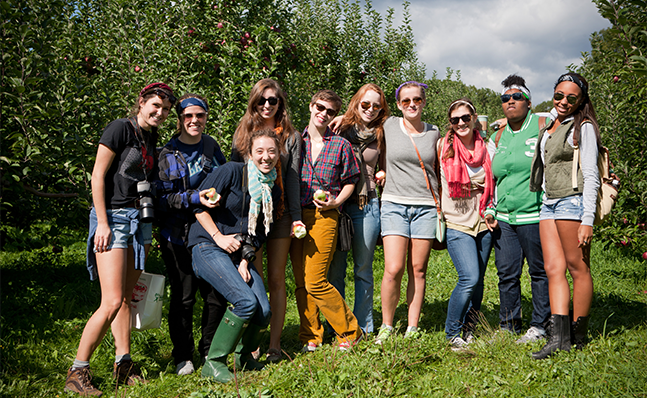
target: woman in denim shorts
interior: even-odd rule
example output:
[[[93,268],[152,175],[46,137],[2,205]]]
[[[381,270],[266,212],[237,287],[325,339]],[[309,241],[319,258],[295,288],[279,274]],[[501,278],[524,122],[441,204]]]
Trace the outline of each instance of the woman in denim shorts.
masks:
[[[569,351],[571,346],[582,347],[586,336],[593,293],[593,284],[590,272],[590,250],[599,184],[599,175],[597,165],[598,149],[601,145],[600,135],[594,109],[588,94],[589,85],[583,77],[575,73],[566,73],[557,80],[554,90],[552,115],[554,119],[545,131],[540,132],[532,165],[530,191],[544,191],[543,202],[540,214],[540,236],[548,283],[551,312],[549,331],[550,339],[540,351],[532,354],[535,359],[544,359],[559,350]],[[571,292],[566,275],[568,269],[573,281],[572,318],[569,312]],[[575,149],[579,149],[579,162],[575,157]]]
[[[166,119],[175,101],[172,90],[165,83],[153,83],[141,90],[130,117],[113,121],[105,129],[101,137],[91,180],[94,206],[91,211],[87,253],[87,262],[91,280],[98,278],[101,286],[101,299],[100,306],[91,317],[84,328],[74,363],[68,372],[64,390],[86,395],[101,395],[101,391],[92,386],[89,365],[90,358],[110,327],[114,338],[116,354],[113,375],[119,384],[131,384],[142,379],[130,356],[131,309],[130,304],[133,289],[144,267],[146,257],[152,238],[152,220],[140,220],[139,203],[153,203],[149,188],[156,162],[157,129]]]
[[[435,236],[436,214],[435,202],[430,189],[434,190],[437,197],[438,179],[434,170],[436,159],[436,146],[439,136],[438,127],[421,121],[422,111],[426,103],[425,96],[426,85],[416,82],[405,82],[396,91],[397,105],[404,117],[390,117],[384,124],[384,133],[386,153],[385,160],[386,179],[382,196],[381,219],[381,231],[384,246],[385,268],[381,288],[383,320],[376,341],[379,345],[393,333],[393,320],[400,296],[400,287],[405,268],[409,276],[407,291],[408,317],[405,337],[414,337],[418,335],[418,322],[424,298],[427,264],[433,240]]]

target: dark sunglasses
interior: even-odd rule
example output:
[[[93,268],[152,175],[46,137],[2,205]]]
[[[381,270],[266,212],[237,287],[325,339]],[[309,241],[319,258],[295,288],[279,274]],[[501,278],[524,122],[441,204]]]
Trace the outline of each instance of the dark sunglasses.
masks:
[[[316,103],[314,104],[318,112],[322,112],[325,110],[328,116],[333,117],[337,114],[338,111],[330,108],[327,108],[323,105],[319,103]]]
[[[182,116],[186,119],[192,120],[194,117],[198,119],[203,119],[206,117],[206,113],[205,112],[202,112],[198,113],[194,113],[196,114],[188,113],[184,113]]]
[[[578,97],[574,95],[567,95],[566,98],[567,98],[567,102],[572,105],[576,104],[578,100]],[[560,101],[565,97],[563,93],[554,93],[553,99],[556,101]]]
[[[168,99],[172,106],[173,105],[174,105],[177,100],[175,96],[164,91],[158,88],[153,88],[155,89],[150,89],[142,94],[142,97],[146,96],[145,95],[153,93],[163,100]]]
[[[421,97],[416,97],[412,99],[406,98],[400,101],[400,104],[404,107],[408,107],[413,100],[413,104],[417,106],[421,104],[423,100]]]
[[[360,104],[361,108],[365,110],[367,110],[371,108],[371,106],[374,111],[378,111],[381,110],[382,106],[379,104],[372,104],[368,101],[362,101]]]
[[[459,120],[461,120],[465,123],[467,123],[471,121],[472,117],[472,115],[468,114],[466,114],[459,117],[452,117],[449,119],[451,124],[453,125],[457,125],[459,122]]]
[[[258,102],[258,106],[263,106],[267,101],[272,106],[276,105],[278,102],[278,98],[276,97],[272,97],[266,98],[261,96]]]
[[[525,94],[521,92],[514,92],[516,93],[508,94],[504,94],[500,96],[502,103],[507,103],[511,99],[516,100],[514,101],[519,101],[523,100],[527,98]]]

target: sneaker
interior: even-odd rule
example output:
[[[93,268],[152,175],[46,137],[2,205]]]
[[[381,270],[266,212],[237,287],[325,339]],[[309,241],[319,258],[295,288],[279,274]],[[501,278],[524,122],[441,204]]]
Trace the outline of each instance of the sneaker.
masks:
[[[545,339],[546,335],[545,330],[534,326],[531,326],[527,331],[520,339],[516,340],[516,343],[523,344]]]
[[[309,342],[305,345],[304,345],[301,351],[303,353],[307,353],[316,351],[319,347],[316,343],[312,342]]]
[[[383,324],[380,328],[378,334],[374,343],[380,345],[391,336],[394,331],[394,327]]]
[[[146,383],[146,381],[141,377],[139,369],[132,360],[123,360],[118,363],[114,363],[113,374],[113,378],[117,379],[118,384],[126,384],[130,386],[134,385],[137,382]]]
[[[91,383],[92,378],[89,366],[87,367],[75,368],[70,368],[68,371],[65,383],[64,391],[78,393],[83,396],[95,396],[99,397],[102,396],[102,392],[93,386]]]
[[[251,353],[252,356],[255,361],[258,361],[261,356],[260,346],[256,350]]]
[[[176,366],[176,374],[179,375],[187,375],[192,374],[195,370],[192,361],[188,360],[189,361],[184,361],[180,363]]]
[[[459,336],[455,336],[448,342],[452,345],[451,349],[454,351],[461,351],[465,349],[469,344],[469,343]]]
[[[338,346],[339,350],[343,351],[347,351],[348,350],[359,343],[363,338],[363,333],[359,335],[359,336],[355,341],[345,338],[340,342]]]
[[[405,339],[410,338],[416,339],[417,338],[421,335],[420,334],[418,327],[414,326],[409,326],[406,331],[404,337]]]
[[[468,331],[463,333],[463,341],[464,339],[467,344],[471,344],[474,342],[475,338],[475,337],[472,331]]]

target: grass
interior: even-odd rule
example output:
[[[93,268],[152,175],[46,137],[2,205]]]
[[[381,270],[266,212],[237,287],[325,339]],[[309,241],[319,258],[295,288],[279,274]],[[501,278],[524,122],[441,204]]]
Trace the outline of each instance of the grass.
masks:
[[[433,252],[427,275],[427,289],[420,326],[424,331],[419,339],[405,340],[402,335],[406,326],[406,304],[403,298],[396,312],[398,336],[381,347],[374,345],[371,336],[350,352],[341,353],[328,344],[313,354],[299,354],[298,325],[293,279],[288,268],[288,313],[281,343],[289,357],[278,364],[269,365],[264,371],[237,373],[237,383],[221,385],[203,379],[197,374],[179,377],[175,375],[167,323],[165,318],[160,329],[132,333],[132,353],[150,383],[126,388],[114,386],[111,376],[114,351],[112,336],[108,335],[92,357],[93,381],[108,397],[188,397],[195,398],[244,397],[482,397],[647,397],[647,265],[645,261],[626,257],[616,249],[594,244],[592,259],[595,290],[589,336],[591,341],[583,351],[559,354],[544,361],[531,360],[530,352],[540,348],[540,342],[529,346],[516,345],[514,336],[493,334],[498,322],[498,297],[496,269],[491,258],[487,273],[483,307],[484,321],[478,331],[479,343],[460,353],[452,352],[443,337],[447,303],[457,277],[447,252]],[[79,239],[67,241],[54,252],[51,247],[19,252],[0,252],[2,306],[0,343],[1,361],[0,397],[66,397],[63,387],[67,369],[73,361],[85,322],[99,305],[99,283],[89,281],[85,266],[85,244]],[[379,247],[376,253],[374,314],[376,326],[381,322],[380,284],[383,270],[383,252]],[[526,327],[531,313],[529,278],[526,272],[522,280],[522,307]],[[153,251],[146,269],[150,272],[165,273],[158,251]],[[196,337],[199,333],[200,304],[195,309]],[[347,295],[352,309],[353,285],[348,282]]]

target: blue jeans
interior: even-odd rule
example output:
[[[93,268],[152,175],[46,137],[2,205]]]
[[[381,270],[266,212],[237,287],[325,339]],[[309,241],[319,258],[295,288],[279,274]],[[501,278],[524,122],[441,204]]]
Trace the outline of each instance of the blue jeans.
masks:
[[[484,276],[492,245],[492,238],[489,231],[483,231],[475,237],[448,227],[446,235],[447,248],[458,274],[458,281],[449,301],[445,329],[447,340],[460,335],[462,327],[466,324],[466,314],[480,311],[483,296]]]
[[[522,272],[524,256],[528,263],[528,271],[530,275],[533,307],[532,317],[530,325],[544,329],[551,313],[550,308],[548,289],[548,281],[545,270],[539,232],[539,223],[523,225],[511,225],[505,222],[498,221],[499,228],[493,232],[493,239],[495,255],[495,263],[499,279],[500,309],[500,327],[518,333],[522,332],[521,295],[520,277]]]
[[[269,303],[262,279],[255,268],[253,264],[249,264],[249,271],[251,275],[250,281],[246,283],[238,272],[237,268],[239,261],[233,262],[231,257],[235,259],[239,257],[239,252],[230,255],[214,243],[199,243],[192,248],[193,269],[196,276],[207,281],[233,305],[232,312],[237,316],[263,328],[269,324],[271,313]]]
[[[373,292],[374,288],[373,271],[373,261],[376,244],[380,231],[380,213],[379,202],[377,198],[373,198],[361,211],[356,203],[345,205],[345,210],[350,216],[353,222],[354,232],[352,243],[352,248],[354,267],[355,299],[353,312],[361,329],[366,333],[374,332],[373,317]],[[345,299],[345,282],[348,252],[342,252],[338,250],[334,253],[328,273],[328,280],[339,292]]]

